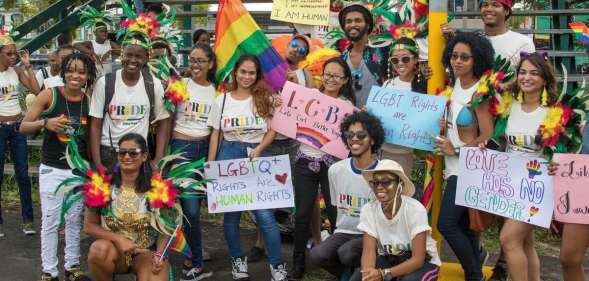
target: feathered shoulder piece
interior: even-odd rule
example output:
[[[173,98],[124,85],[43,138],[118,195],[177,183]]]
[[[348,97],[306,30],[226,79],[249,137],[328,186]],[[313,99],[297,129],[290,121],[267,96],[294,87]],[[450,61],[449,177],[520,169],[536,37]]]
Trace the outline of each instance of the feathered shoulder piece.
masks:
[[[493,102],[494,99],[500,101],[502,94],[502,85],[511,80],[514,76],[514,72],[510,68],[510,61],[499,56],[497,56],[491,69],[487,70],[481,77],[477,88],[470,103],[470,108],[475,109],[485,98]]]
[[[589,108],[589,95],[584,81],[580,87],[567,94],[566,88],[567,80],[567,72],[563,65],[563,88],[556,102],[549,107],[544,119],[540,126],[539,131],[543,148],[543,153],[550,161],[554,153],[578,153],[582,147],[582,129],[585,124],[585,116]]]
[[[3,47],[8,45],[15,44],[14,38],[20,33],[14,29],[14,26],[11,26],[10,29],[6,29],[5,27],[1,27],[0,30],[0,47]]]
[[[204,186],[205,180],[202,171],[205,158],[190,163],[179,151],[174,151],[159,161],[158,165],[159,171],[154,172],[150,181],[151,187],[145,194],[149,208],[152,214],[151,225],[159,232],[166,235],[171,235],[177,226],[182,223],[183,214],[179,202],[179,198],[190,198],[203,196],[207,190]],[[64,180],[57,188],[55,192],[65,192],[64,201],[62,208],[62,223],[65,214],[75,203],[82,200],[87,207],[100,208],[101,215],[106,216],[112,215],[110,206],[112,189],[111,177],[107,173],[103,167],[99,167],[95,170],[91,169],[89,163],[80,156],[74,136],[70,136],[70,140],[67,145],[66,156],[69,166],[78,174]]]

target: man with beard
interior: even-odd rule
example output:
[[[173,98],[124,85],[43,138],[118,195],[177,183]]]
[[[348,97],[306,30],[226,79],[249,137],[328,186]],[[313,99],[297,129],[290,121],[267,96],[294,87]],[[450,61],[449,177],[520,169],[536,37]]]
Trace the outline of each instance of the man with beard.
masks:
[[[375,199],[369,186],[362,176],[362,170],[373,169],[378,163],[376,155],[384,141],[384,130],[379,119],[366,111],[359,111],[346,117],[340,126],[343,139],[351,153],[351,157],[337,162],[330,167],[328,173],[330,188],[331,203],[337,208],[336,230],[330,237],[311,250],[310,255],[311,263],[319,266],[342,280],[347,280],[355,268],[360,266],[362,251],[362,232],[358,228],[360,211],[363,205]]]
[[[369,10],[363,6],[358,4],[353,4],[343,9],[338,15],[340,26],[351,43],[342,54],[342,58],[344,58],[352,71],[353,86],[356,99],[356,106],[360,108],[365,107],[370,90],[373,85],[381,85],[384,79],[386,78],[389,53],[389,47],[375,48],[368,46],[368,37],[371,33],[374,26],[374,20]]]
[[[156,148],[153,159],[155,163],[164,155],[167,144],[170,127],[170,120],[169,115],[163,106],[164,90],[160,81],[147,71],[142,71],[149,57],[149,43],[144,41],[144,37],[135,35],[125,39],[122,44],[123,48],[121,59],[122,69],[104,76],[97,80],[92,97],[90,112],[90,151],[94,164],[103,165],[110,168],[115,161],[114,154],[119,138],[128,133],[134,132],[140,134],[146,139],[151,124],[158,122],[156,137]]]
[[[510,59],[512,70],[516,67],[519,62],[521,52],[527,53],[531,53],[535,52],[535,48],[533,40],[529,37],[511,30],[508,27],[507,21],[512,13],[512,8],[513,4],[512,0],[484,0],[480,2],[480,12],[481,18],[484,24],[484,31],[485,35],[490,41],[495,51],[496,56]],[[448,39],[452,37],[454,33],[453,28],[447,23],[442,25],[442,34]]]

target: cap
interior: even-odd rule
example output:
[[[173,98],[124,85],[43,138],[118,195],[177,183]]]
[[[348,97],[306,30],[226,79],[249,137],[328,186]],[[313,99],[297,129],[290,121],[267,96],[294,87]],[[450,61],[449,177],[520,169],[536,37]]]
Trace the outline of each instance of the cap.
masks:
[[[338,16],[339,21],[340,25],[341,28],[344,29],[345,21],[345,17],[349,12],[353,12],[353,11],[362,13],[368,25],[368,34],[372,33],[372,32],[374,25],[374,20],[370,11],[365,6],[358,4],[353,4],[346,7],[342,10],[340,12]]]

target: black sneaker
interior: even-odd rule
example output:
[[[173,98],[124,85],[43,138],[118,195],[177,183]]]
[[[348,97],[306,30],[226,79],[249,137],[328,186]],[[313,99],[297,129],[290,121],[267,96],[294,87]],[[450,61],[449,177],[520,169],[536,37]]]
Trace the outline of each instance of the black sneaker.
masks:
[[[36,231],[34,229],[33,223],[31,222],[27,223],[23,223],[22,228],[23,233],[25,233],[25,235],[35,235],[36,233]]]
[[[39,281],[59,281],[59,278],[57,277],[53,277],[48,273],[42,273],[40,278]]]
[[[81,269],[79,265],[78,265],[65,270],[65,281],[93,281],[88,277],[87,277]]]
[[[196,281],[205,279],[210,277],[214,274],[212,272],[204,270],[203,268],[195,267],[186,272],[180,279],[182,281]]]
[[[237,257],[231,259],[232,267],[232,279],[235,280],[241,281],[245,281],[249,280],[248,268],[247,261],[247,257]]]
[[[264,256],[265,254],[263,249],[255,246],[250,249],[250,251],[246,254],[248,262],[257,262],[261,260]]]
[[[493,270],[493,273],[489,281],[507,281],[508,279],[508,275],[507,266],[505,262],[498,261],[495,266]]]

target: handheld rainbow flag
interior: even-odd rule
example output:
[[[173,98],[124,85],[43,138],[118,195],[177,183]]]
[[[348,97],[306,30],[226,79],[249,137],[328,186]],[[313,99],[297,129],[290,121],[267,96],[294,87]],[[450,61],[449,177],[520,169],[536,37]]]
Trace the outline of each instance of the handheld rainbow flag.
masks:
[[[274,91],[278,91],[284,85],[288,66],[272,46],[253,18],[243,5],[240,0],[220,0],[216,21],[215,36],[216,37],[214,50],[217,56],[218,68],[217,67],[216,79],[219,84],[225,80],[231,72],[237,59],[243,54],[248,54],[255,55],[260,61],[265,79],[268,84]]]
[[[180,253],[189,258],[193,256],[192,255],[190,248],[188,244],[185,236],[181,228],[177,227],[175,231],[175,235],[169,239],[173,239],[170,245],[170,249]]]
[[[589,45],[589,27],[586,26],[585,23],[581,22],[572,22],[568,24],[570,27],[576,35],[577,40],[579,40],[582,44]]]

